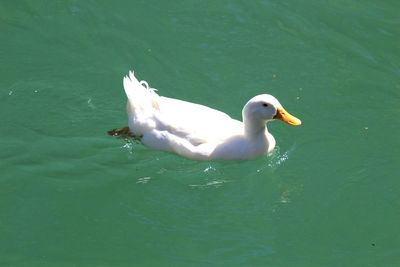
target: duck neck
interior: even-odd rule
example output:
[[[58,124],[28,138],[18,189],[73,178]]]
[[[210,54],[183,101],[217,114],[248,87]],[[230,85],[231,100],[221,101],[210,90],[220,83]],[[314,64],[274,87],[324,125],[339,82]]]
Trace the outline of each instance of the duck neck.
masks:
[[[266,122],[262,120],[256,120],[244,117],[243,118],[244,130],[245,136],[252,138],[253,138],[262,134],[263,135],[268,131],[266,126]]]

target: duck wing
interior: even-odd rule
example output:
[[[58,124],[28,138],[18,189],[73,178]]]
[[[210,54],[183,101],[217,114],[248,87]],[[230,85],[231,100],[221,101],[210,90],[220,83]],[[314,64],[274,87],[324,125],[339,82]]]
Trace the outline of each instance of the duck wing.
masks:
[[[165,130],[176,136],[187,140],[194,145],[198,145],[206,143],[218,143],[234,135],[241,134],[243,133],[243,125],[240,121],[233,119],[225,113],[203,105],[161,96],[157,100],[158,107],[157,122],[157,128],[160,130]]]

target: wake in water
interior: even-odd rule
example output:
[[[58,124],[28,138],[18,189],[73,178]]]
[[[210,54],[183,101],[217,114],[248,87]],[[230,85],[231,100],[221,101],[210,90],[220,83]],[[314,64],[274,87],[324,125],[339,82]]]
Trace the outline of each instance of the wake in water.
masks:
[[[294,145],[287,150],[288,151],[282,152],[279,146],[276,146],[272,153],[267,157],[266,156],[267,161],[266,164],[261,167],[262,168],[257,169],[257,172],[262,172],[266,170],[270,170],[274,172],[288,160],[290,155],[295,149],[295,145]]]

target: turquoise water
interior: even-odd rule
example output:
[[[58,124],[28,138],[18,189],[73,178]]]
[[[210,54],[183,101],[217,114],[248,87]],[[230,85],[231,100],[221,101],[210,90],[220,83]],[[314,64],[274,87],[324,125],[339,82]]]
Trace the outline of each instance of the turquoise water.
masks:
[[[0,266],[400,266],[399,127],[400,101],[400,5],[398,1],[300,1],[174,1],[1,1],[0,10]],[[106,130],[127,125],[122,77],[133,68],[139,78],[146,80],[163,95],[205,104],[239,118],[243,104],[254,95],[268,93],[275,95],[288,110],[304,122],[301,127],[291,127],[278,121],[269,126],[279,146],[272,156],[244,162],[200,162],[187,160],[172,154],[151,150],[137,143],[107,136]]]

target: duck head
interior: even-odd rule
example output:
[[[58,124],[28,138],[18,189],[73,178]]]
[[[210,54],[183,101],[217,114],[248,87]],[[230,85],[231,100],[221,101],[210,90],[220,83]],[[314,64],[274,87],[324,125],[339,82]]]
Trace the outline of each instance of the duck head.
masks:
[[[276,98],[271,95],[267,94],[263,94],[254,97],[247,102],[242,111],[243,121],[245,126],[245,130],[246,134],[255,134],[260,131],[265,129],[265,124],[269,121],[273,120],[278,119],[285,122],[290,125],[295,126],[301,125],[301,121],[297,118],[286,111],[279,102]]]

